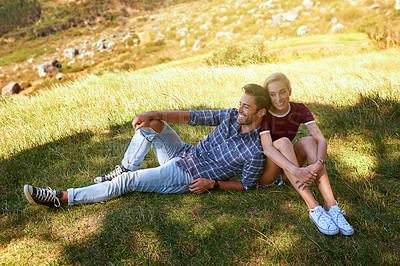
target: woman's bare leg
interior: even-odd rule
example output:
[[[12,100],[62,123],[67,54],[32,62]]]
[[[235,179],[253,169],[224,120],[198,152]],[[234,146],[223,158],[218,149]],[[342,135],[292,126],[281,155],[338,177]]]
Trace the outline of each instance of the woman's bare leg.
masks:
[[[317,161],[317,145],[313,138],[309,136],[310,137],[305,137],[300,139],[294,146],[294,152],[296,153],[297,159],[300,165],[302,165],[307,161],[309,165]],[[315,181],[316,185],[320,192],[323,198],[325,205],[324,207],[327,211],[332,206],[336,205],[336,201],[334,197],[325,166],[323,166],[321,170],[317,174],[317,178]]]
[[[281,138],[273,142],[274,147],[279,151],[292,163],[297,166],[299,166],[296,155],[294,149],[290,140],[286,138]],[[308,208],[310,209],[314,209],[315,207],[319,206],[319,204],[315,199],[312,194],[308,186],[303,189],[299,189],[296,183],[294,182],[296,181],[295,176],[294,176],[288,171],[284,170],[284,171],[290,182],[296,190],[299,193],[306,203]]]

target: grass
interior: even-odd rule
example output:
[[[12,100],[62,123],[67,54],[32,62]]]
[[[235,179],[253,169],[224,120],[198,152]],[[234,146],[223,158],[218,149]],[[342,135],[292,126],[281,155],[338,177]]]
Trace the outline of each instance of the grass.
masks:
[[[172,62],[161,67],[128,72],[105,73],[101,75],[88,75],[29,97],[0,98],[0,105],[0,192],[0,264],[36,264],[191,264],[195,265],[220,264],[375,264],[395,265],[400,263],[399,215],[400,125],[400,100],[399,49],[390,49],[385,51],[367,51],[350,55],[337,55],[316,59],[309,58],[271,64],[236,67],[211,67],[181,68]],[[250,193],[219,191],[197,195],[167,195],[132,193],[103,203],[53,210],[48,210],[29,205],[24,198],[22,190],[24,184],[61,189],[90,185],[93,177],[110,171],[121,159],[133,133],[130,123],[136,114],[150,110],[187,109],[208,109],[236,107],[242,93],[239,88],[247,83],[261,83],[267,75],[280,70],[291,78],[293,89],[292,100],[303,102],[309,106],[328,142],[327,168],[336,198],[348,214],[347,218],[356,230],[353,237],[335,236],[331,237],[320,234],[308,217],[305,204],[291,186],[258,189]],[[213,129],[204,127],[194,128],[183,125],[171,125],[185,142],[195,144]],[[144,160],[143,167],[152,167],[158,165],[153,154]],[[318,202],[323,200],[312,186]],[[299,136],[306,134],[303,127]]]

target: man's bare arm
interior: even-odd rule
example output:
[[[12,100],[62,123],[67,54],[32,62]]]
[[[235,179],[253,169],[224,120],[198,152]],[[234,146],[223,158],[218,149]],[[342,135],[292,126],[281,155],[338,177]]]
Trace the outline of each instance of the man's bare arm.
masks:
[[[133,127],[137,130],[143,127],[145,127],[149,126],[150,121],[153,120],[162,120],[167,122],[183,124],[189,123],[188,122],[190,118],[190,111],[151,111],[149,112],[143,113],[135,116],[135,117],[132,123]]]
[[[203,193],[206,191],[214,188],[215,180],[203,178],[198,178],[192,181],[192,185],[189,186],[189,190],[194,193],[199,194]],[[244,191],[245,189],[241,181],[239,180],[230,180],[226,181],[218,181],[219,185],[219,189],[226,190],[240,191]]]

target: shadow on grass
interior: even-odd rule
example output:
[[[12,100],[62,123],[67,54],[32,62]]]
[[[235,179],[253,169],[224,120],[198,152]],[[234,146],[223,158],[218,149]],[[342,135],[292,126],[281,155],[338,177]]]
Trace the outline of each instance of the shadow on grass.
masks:
[[[400,262],[399,215],[399,154],[388,153],[397,142],[400,130],[399,103],[372,98],[361,98],[358,105],[342,109],[316,104],[308,105],[318,119],[320,127],[327,138],[337,137],[345,139],[349,135],[360,134],[376,159],[375,178],[354,179],[345,175],[339,166],[346,163],[339,157],[330,156],[327,165],[331,182],[336,198],[347,206],[349,220],[355,228],[356,234],[351,237],[335,236],[331,237],[320,234],[309,219],[302,199],[291,186],[260,189],[250,193],[222,191],[202,194],[166,195],[139,193],[130,193],[108,202],[55,210],[44,210],[28,204],[23,195],[23,184],[30,184],[42,187],[49,185],[57,189],[90,185],[94,176],[108,172],[121,160],[133,133],[130,123],[118,125],[103,133],[83,132],[28,150],[23,151],[8,159],[1,162],[0,170],[1,192],[1,228],[0,239],[2,248],[19,239],[34,238],[60,246],[59,257],[60,263],[73,264],[214,264],[311,263],[395,264]],[[210,132],[209,128],[188,129],[186,125],[172,125],[184,141],[194,144]],[[155,156],[148,156],[142,167],[156,167]],[[317,200],[322,203],[321,196],[316,196]],[[313,186],[314,195],[318,194]]]

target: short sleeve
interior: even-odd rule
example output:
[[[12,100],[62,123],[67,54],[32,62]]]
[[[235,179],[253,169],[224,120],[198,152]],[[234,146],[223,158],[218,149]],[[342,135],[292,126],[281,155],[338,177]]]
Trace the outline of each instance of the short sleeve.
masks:
[[[303,104],[299,104],[300,109],[300,113],[301,117],[300,118],[300,122],[306,125],[311,123],[315,122],[314,118],[311,112],[308,107],[307,107]]]
[[[268,121],[268,115],[265,115],[260,128],[260,135],[262,135],[262,134],[270,132],[270,127]]]

